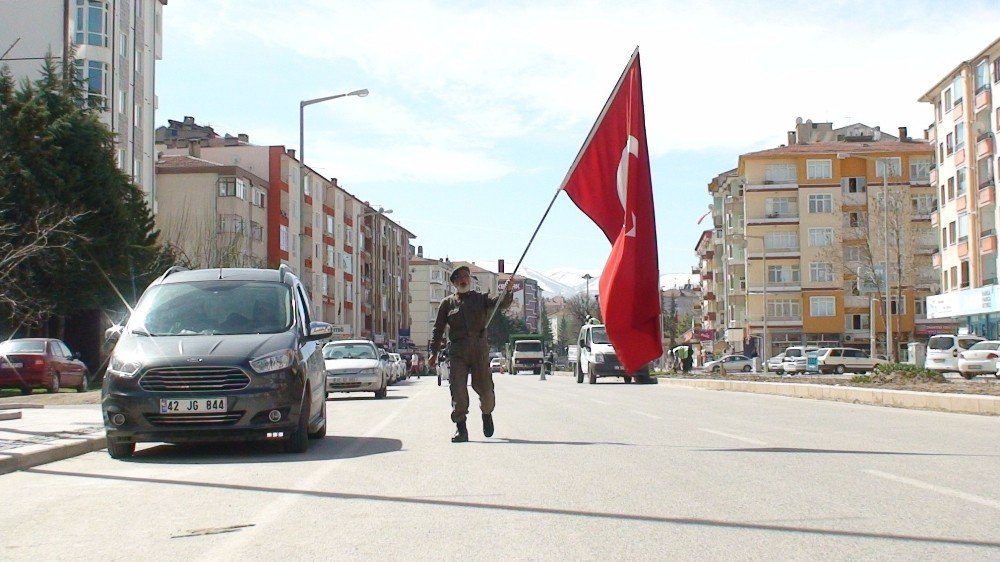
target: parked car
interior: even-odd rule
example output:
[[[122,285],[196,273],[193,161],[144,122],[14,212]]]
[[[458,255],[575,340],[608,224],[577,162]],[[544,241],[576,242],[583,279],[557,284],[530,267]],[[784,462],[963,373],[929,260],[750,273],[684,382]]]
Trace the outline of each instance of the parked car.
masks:
[[[335,392],[345,393],[356,392],[374,392],[375,399],[381,399],[387,397],[387,388],[391,381],[392,368],[379,359],[380,353],[373,341],[365,340],[341,340],[328,343],[323,347],[326,375],[326,391],[328,396]]]
[[[807,353],[818,351],[819,348],[814,346],[792,346],[785,349],[782,365],[782,371],[789,374],[804,373],[807,371]]]
[[[785,357],[784,351],[768,359],[767,364],[767,371],[779,374],[783,374],[782,363]]]
[[[958,358],[960,353],[970,349],[977,343],[985,340],[985,338],[973,335],[938,334],[929,338],[925,355],[925,369],[943,372],[959,372]]]
[[[310,322],[310,304],[305,289],[287,266],[275,270],[228,268],[191,270],[173,266],[146,289],[125,328],[110,328],[106,335],[116,341],[102,389],[102,406],[109,455],[119,459],[132,457],[137,442],[178,442],[282,439],[287,453],[305,452],[309,438],[323,438],[326,433],[325,369],[319,341],[332,335],[332,326],[324,322]]]
[[[90,371],[79,358],[79,354],[71,351],[62,340],[47,338],[24,338],[7,340],[0,343],[0,387],[19,388],[23,394],[29,394],[36,388],[44,388],[51,393],[56,393],[63,387],[72,387],[81,393],[89,389]]]
[[[490,369],[491,373],[504,373],[503,364],[503,360],[499,357],[495,357],[490,360]]]
[[[1000,377],[997,373],[1000,356],[1000,341],[994,340],[986,340],[974,344],[969,350],[959,353],[958,362],[958,370],[964,378],[971,379],[978,375],[992,375]]]
[[[408,372],[406,362],[399,353],[389,353],[394,373],[394,381],[404,380],[408,378]]]
[[[732,354],[725,355],[719,359],[705,363],[704,369],[712,373],[719,373],[723,368],[728,372],[735,372],[737,371],[748,372],[752,371],[755,360],[743,355]]]
[[[880,358],[872,358],[862,350],[853,348],[822,348],[817,355],[817,365],[820,373],[833,373],[842,374],[846,372],[863,373],[873,370],[877,364],[889,363],[885,360]]]

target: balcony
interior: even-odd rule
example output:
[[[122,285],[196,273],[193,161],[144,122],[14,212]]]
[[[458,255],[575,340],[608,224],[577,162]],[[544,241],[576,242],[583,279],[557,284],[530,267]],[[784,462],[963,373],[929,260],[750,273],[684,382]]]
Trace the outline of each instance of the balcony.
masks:
[[[932,255],[938,251],[936,243],[918,243],[915,249],[915,255]]]
[[[957,195],[955,201],[956,211],[960,212],[961,211],[966,209],[968,205],[966,194],[962,192],[962,194]]]
[[[716,300],[716,296],[713,292],[709,292],[704,295],[703,300],[706,301],[714,301]]]
[[[979,249],[981,254],[995,254],[997,250],[997,238],[996,234],[988,234],[980,238],[980,242]]]
[[[959,243],[957,245],[957,254],[959,258],[966,258],[969,254],[969,245],[967,240],[960,239]]]
[[[978,204],[980,207],[996,203],[995,187],[991,185],[987,185],[980,188],[978,192]]]
[[[951,120],[956,122],[960,120],[964,117],[964,105],[963,100],[959,100],[953,107],[950,111],[950,116]]]
[[[994,139],[986,132],[986,139],[981,135],[979,140],[977,142],[977,149],[976,153],[979,160],[994,153]]]
[[[793,224],[799,222],[799,214],[796,212],[789,212],[787,213],[767,213],[762,216],[749,217],[747,221],[747,225],[785,224]]]
[[[715,321],[717,316],[715,312],[707,312],[701,317],[705,321],[713,322]]]
[[[700,275],[701,273],[701,268],[698,266],[692,266],[691,270],[691,274],[694,275]]]
[[[938,176],[938,172],[937,168],[935,168],[929,171],[929,183],[933,185],[937,184]]]
[[[936,252],[931,256],[932,266],[936,268],[940,268],[941,266],[941,255],[940,251]]]
[[[846,295],[844,297],[844,308],[866,308],[870,307],[870,297],[866,296]]]
[[[712,271],[705,271],[705,272],[701,274],[701,276],[702,280],[706,281],[710,281],[714,279],[714,272]]]
[[[960,166],[966,162],[966,151],[964,147],[958,148],[955,152],[953,157],[954,161],[954,165],[957,167]]]
[[[939,225],[940,219],[939,210],[935,210],[930,213],[930,218],[931,226],[936,227]]]
[[[990,106],[991,102],[991,90],[987,87],[975,95],[975,99],[974,106],[976,112],[977,112]]]

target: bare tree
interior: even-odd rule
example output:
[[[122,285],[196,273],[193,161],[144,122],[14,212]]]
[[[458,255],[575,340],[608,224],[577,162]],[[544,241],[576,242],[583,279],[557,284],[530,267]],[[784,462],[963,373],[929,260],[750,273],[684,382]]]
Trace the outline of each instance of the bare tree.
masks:
[[[186,209],[165,225],[160,237],[176,257],[176,264],[193,269],[227,267],[253,267],[263,265],[255,262],[249,251],[250,235],[244,223],[242,228],[227,225],[224,230],[223,225],[214,221],[197,220],[191,217]]]
[[[74,224],[86,213],[64,214],[49,207],[30,218],[28,224],[17,225],[0,221],[0,309],[6,309],[15,326],[30,328],[38,325],[55,309],[55,303],[46,297],[44,291],[39,291],[31,281],[30,262],[40,263],[50,255],[56,260],[67,252],[72,252],[71,246],[74,242],[86,240],[74,229]]]

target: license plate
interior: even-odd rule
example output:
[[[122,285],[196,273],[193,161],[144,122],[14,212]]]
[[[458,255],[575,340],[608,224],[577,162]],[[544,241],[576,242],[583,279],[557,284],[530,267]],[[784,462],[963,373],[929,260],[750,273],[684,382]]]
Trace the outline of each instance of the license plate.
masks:
[[[934,358],[933,361],[936,362],[940,363],[944,362],[944,359],[942,358]]]
[[[977,365],[967,365],[967,369],[970,370],[981,370],[981,366]]]
[[[227,412],[227,398],[202,398],[192,399],[184,398],[180,399],[166,398],[160,400],[160,414],[178,414]]]
[[[340,383],[355,383],[359,382],[359,379],[352,377],[335,377],[330,380],[330,382],[335,384]]]

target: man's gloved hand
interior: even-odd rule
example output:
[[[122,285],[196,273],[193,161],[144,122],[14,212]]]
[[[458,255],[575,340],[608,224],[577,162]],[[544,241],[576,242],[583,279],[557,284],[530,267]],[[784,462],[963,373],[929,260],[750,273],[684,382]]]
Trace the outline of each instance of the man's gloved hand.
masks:
[[[436,366],[437,362],[437,358],[436,353],[435,355],[431,355],[428,359],[427,364],[429,368],[433,368]]]

